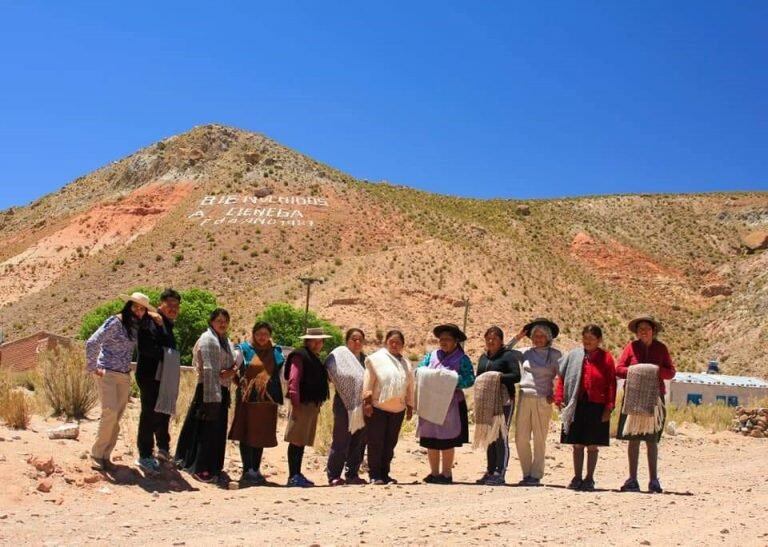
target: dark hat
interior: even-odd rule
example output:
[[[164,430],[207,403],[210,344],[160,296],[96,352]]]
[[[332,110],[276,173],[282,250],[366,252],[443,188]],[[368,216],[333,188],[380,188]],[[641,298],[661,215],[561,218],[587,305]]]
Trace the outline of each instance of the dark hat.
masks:
[[[453,336],[458,342],[462,342],[466,341],[467,337],[457,325],[453,324],[444,324],[436,326],[433,330],[433,335],[438,339],[441,332],[447,332]]]
[[[548,327],[552,334],[553,339],[558,337],[559,333],[559,326],[555,323],[548,319],[544,318],[537,318],[525,325],[523,329],[526,335],[526,336],[530,338],[531,332],[534,327],[538,325],[542,325]]]
[[[653,326],[654,334],[661,332],[663,328],[662,324],[651,315],[641,315],[631,320],[628,325],[628,329],[632,332],[636,334],[638,325],[641,322],[645,322],[649,323]]]

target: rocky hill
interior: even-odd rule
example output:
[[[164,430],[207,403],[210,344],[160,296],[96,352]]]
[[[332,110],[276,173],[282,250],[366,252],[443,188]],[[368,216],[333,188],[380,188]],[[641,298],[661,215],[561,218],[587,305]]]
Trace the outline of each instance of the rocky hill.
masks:
[[[408,352],[417,355],[431,342],[430,326],[439,321],[463,321],[463,298],[469,298],[469,352],[479,351],[484,330],[494,323],[511,332],[532,316],[547,315],[563,325],[562,347],[573,347],[585,322],[600,322],[607,331],[607,345],[615,351],[630,338],[624,324],[636,312],[651,311],[666,320],[666,338],[681,369],[699,370],[710,357],[720,358],[726,372],[768,375],[768,254],[758,248],[768,242],[768,193],[685,195],[628,195],[537,201],[464,199],[426,193],[391,184],[360,181],[254,133],[209,124],[162,141],[78,179],[29,205],[0,212],[0,323],[9,340],[42,328],[74,335],[86,310],[136,285],[208,288],[233,312],[235,331],[244,334],[263,305],[278,300],[303,305],[304,292],[297,278],[309,274],[326,280],[312,290],[312,308],[342,326],[362,325],[371,340],[393,325],[406,331]]]

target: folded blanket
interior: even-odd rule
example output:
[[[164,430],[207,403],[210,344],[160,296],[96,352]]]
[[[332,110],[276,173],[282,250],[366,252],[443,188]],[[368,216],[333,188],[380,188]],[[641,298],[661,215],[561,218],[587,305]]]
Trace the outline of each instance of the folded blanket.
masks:
[[[417,370],[416,381],[416,409],[420,418],[441,426],[445,421],[446,415],[458,383],[458,374],[451,370],[441,368],[435,369],[420,366]]]
[[[379,399],[378,402],[383,403],[392,399],[398,399],[404,397],[406,393],[408,385],[408,376],[402,365],[383,347],[367,357],[366,361],[370,363],[380,387]]]
[[[637,364],[629,367],[624,388],[624,397],[622,411],[627,417],[620,435],[642,435],[656,433],[662,428],[664,419],[663,412],[663,401],[660,393],[658,375],[659,366],[652,364]]]
[[[364,427],[363,401],[362,397],[364,369],[357,357],[345,346],[340,346],[331,352],[326,362],[328,373],[335,387],[336,392],[341,399],[348,414],[349,432],[353,433]]]
[[[504,387],[501,382],[502,373],[494,371],[490,371],[477,376],[474,386],[474,412],[475,424],[473,448],[486,448],[500,437],[506,438],[507,432],[503,410],[504,394]]]

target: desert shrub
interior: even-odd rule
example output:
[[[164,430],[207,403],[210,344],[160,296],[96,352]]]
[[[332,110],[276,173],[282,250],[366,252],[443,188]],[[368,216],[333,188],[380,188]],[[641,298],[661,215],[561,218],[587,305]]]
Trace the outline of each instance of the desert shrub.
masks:
[[[304,310],[296,308],[286,303],[277,303],[269,306],[257,317],[255,321],[267,321],[273,328],[273,338],[276,344],[283,346],[300,347],[303,343],[301,337],[304,333]],[[325,342],[321,356],[325,357],[331,350],[343,344],[343,336],[341,330],[336,326],[325,320],[318,317],[312,312],[308,312],[307,327],[323,327],[326,333],[332,336]]]
[[[89,411],[95,407],[98,401],[98,394],[96,385],[92,376],[86,372],[84,350],[79,347],[57,347],[40,355],[40,365],[43,391],[54,415],[63,415],[69,418],[80,419],[86,417]]]
[[[186,416],[186,413],[192,401],[197,384],[197,375],[194,371],[186,372],[182,371],[180,379],[179,392],[176,407],[176,413],[171,420],[174,426],[180,429]]]
[[[16,386],[10,373],[4,371],[0,380],[0,419],[9,427],[15,429],[26,429],[29,425],[31,418],[33,406],[29,396],[21,389]]]

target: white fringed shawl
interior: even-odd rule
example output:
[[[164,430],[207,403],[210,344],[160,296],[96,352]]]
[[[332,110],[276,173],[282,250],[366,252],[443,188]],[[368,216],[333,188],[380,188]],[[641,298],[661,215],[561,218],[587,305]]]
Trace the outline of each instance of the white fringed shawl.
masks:
[[[399,361],[384,348],[383,348],[366,357],[366,362],[370,364],[380,387],[379,398],[378,402],[381,403],[394,399],[401,399],[405,397],[406,392],[408,385],[408,374],[403,364]]]
[[[440,368],[435,369],[424,367],[419,367],[416,372],[416,406],[419,417],[434,424],[443,425],[457,386],[459,377],[457,373],[451,370]]]

